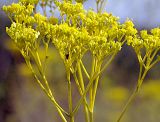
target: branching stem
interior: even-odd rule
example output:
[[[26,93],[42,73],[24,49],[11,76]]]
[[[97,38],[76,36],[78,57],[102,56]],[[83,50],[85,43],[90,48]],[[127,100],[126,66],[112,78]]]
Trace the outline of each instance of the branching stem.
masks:
[[[35,78],[37,83],[38,83],[40,87],[45,93],[51,101],[56,108],[60,116],[64,122],[68,122],[67,121],[62,112],[63,112],[68,116],[70,115],[64,110],[62,110],[64,109],[60,107],[58,103],[57,103],[55,99],[47,90],[43,85],[37,76],[29,60],[27,59],[25,59],[27,65],[33,74]]]

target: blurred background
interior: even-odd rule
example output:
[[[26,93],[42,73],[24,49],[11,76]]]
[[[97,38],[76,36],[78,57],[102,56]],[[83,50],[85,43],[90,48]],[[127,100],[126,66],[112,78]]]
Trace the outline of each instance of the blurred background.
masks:
[[[54,107],[35,82],[22,57],[11,42],[5,31],[5,27],[11,24],[9,20],[1,9],[0,10],[0,122],[52,122],[61,122]],[[114,122],[117,118],[121,111],[123,106],[131,93],[137,81],[139,68],[136,55],[135,57],[134,50],[124,45],[121,52],[117,55],[115,59],[107,70],[103,74],[100,81],[95,108],[95,122]],[[160,76],[160,66],[159,64],[154,67],[150,71],[147,76],[140,92],[129,108],[124,117],[122,122],[160,122]],[[120,17],[120,22],[124,22],[128,18],[132,19],[136,27],[139,30],[145,29],[149,30],[160,25],[160,14],[159,16],[160,8],[160,0],[108,0],[105,9],[107,12],[111,13],[116,16]],[[51,55],[48,62],[47,75],[49,81],[52,87],[54,94],[58,101],[63,107],[67,109],[67,96],[66,91],[67,89],[63,62],[60,59],[58,52],[54,49],[50,49],[49,52]],[[85,9],[95,8],[96,4],[95,4],[94,0],[88,0],[84,5]],[[16,0],[0,0],[0,9],[4,5],[12,4],[12,2],[16,2]],[[76,122],[84,122],[83,116],[80,109],[79,115],[76,116]],[[79,99],[75,96],[77,96],[77,91],[73,94],[75,101]],[[85,60],[85,65],[90,64],[89,60]]]

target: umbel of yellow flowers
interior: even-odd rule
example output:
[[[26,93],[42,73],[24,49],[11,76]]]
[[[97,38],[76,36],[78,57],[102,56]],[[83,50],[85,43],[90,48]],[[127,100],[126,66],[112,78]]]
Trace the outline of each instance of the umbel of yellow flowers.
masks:
[[[54,4],[60,13],[60,19],[53,16],[48,17],[39,13],[35,12],[35,7],[39,2],[44,3],[45,1],[37,0],[20,0],[20,2],[12,4],[8,6],[3,6],[3,9],[10,19],[12,23],[11,26],[6,28],[6,31],[13,41],[26,60],[27,65],[32,71],[38,83],[42,89],[54,104],[58,111],[60,116],[64,122],[68,122],[63,114],[70,118],[70,122],[74,122],[74,115],[77,111],[82,103],[84,103],[85,112],[86,118],[86,122],[93,122],[93,111],[95,99],[99,78],[99,76],[113,59],[116,54],[120,51],[124,43],[132,47],[135,51],[139,62],[140,68],[139,76],[137,82],[137,86],[134,91],[120,115],[117,121],[118,122],[120,121],[128,106],[139,90],[144,79],[147,73],[154,65],[158,63],[160,59],[157,55],[160,49],[160,29],[158,28],[152,29],[150,33],[145,30],[141,31],[139,35],[137,30],[134,28],[134,24],[129,20],[122,24],[120,23],[118,18],[106,12],[99,12],[97,13],[92,10],[85,10],[82,3],[86,0],[75,0],[74,2],[71,0],[62,0],[61,2],[56,0],[45,0]],[[42,64],[37,51],[41,46],[45,47],[46,51],[50,47],[56,47],[65,65],[68,83],[68,87],[69,109],[69,113],[62,109],[55,99],[52,93],[45,75]],[[78,87],[81,97],[75,108],[73,110],[72,101],[72,92],[70,78],[71,72],[74,77],[74,79]],[[89,75],[83,64],[82,58],[87,52],[91,52],[92,59],[92,65],[91,74]],[[39,80],[35,71],[30,61],[32,57],[36,63],[37,67],[42,78],[43,82]],[[85,87],[83,79],[83,75],[81,71],[81,67],[83,69],[85,74],[89,80],[87,87]],[[108,61],[104,67],[101,67],[104,62],[103,62],[107,57]],[[89,102],[86,99],[88,91],[90,95]],[[46,5],[48,5],[46,1]]]
[[[37,48],[42,41],[43,40],[47,41],[51,41],[58,50],[63,60],[65,60],[65,55],[69,53],[69,58],[73,61],[82,57],[86,51],[89,51],[99,59],[103,61],[104,57],[116,52],[120,51],[122,45],[125,37],[129,35],[131,36],[135,33],[131,31],[137,31],[133,27],[132,22],[128,20],[126,23],[122,24],[118,23],[118,18],[112,15],[105,12],[103,13],[96,13],[92,10],[85,11],[81,3],[77,3],[73,4],[70,2],[58,2],[58,8],[61,14],[61,18],[57,22],[58,19],[54,17],[47,18],[39,13],[33,14],[34,7],[32,4],[33,0],[30,4],[27,4],[23,1],[18,3],[14,3],[9,6],[3,6],[3,9],[10,18],[12,22],[12,24],[10,28],[7,27],[7,32],[8,34],[16,44],[19,49],[27,51],[27,53],[30,48],[32,51]],[[49,21],[52,19],[53,21]]]

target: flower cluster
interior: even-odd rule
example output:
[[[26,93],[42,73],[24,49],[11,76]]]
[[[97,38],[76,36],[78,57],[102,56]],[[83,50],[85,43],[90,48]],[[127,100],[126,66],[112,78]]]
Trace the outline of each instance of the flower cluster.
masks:
[[[102,13],[100,9],[97,9],[98,13],[97,13],[92,10],[84,10],[82,3],[87,0],[20,0],[20,3],[14,3],[8,6],[3,6],[3,9],[6,13],[12,22],[11,27],[7,27],[6,31],[18,48],[23,55],[25,59],[27,64],[32,71],[35,77],[40,85],[47,95],[55,105],[63,120],[66,122],[66,120],[61,112],[67,113],[68,117],[72,118],[79,108],[80,104],[84,101],[84,105],[87,109],[87,105],[86,94],[90,89],[90,98],[91,108],[86,111],[86,113],[91,110],[90,114],[93,113],[94,104],[98,82],[99,80],[99,76],[110,63],[113,59],[116,54],[120,51],[124,43],[127,41],[127,44],[134,48],[140,64],[140,71],[139,75],[137,88],[135,93],[138,91],[149,69],[155,65],[160,59],[155,57],[160,49],[160,28],[156,28],[152,29],[149,34],[146,30],[141,31],[139,35],[138,32],[134,27],[133,21],[128,20],[122,24],[120,23],[118,18],[106,12]],[[64,62],[66,70],[68,83],[69,99],[69,108],[70,113],[65,112],[55,101],[46,79],[44,74],[46,67],[47,51],[51,43],[58,50],[61,57]],[[70,77],[70,73],[72,73],[77,85],[81,95],[80,101],[72,112],[72,101]],[[82,60],[81,60],[86,52],[90,52],[92,56],[92,61],[91,76],[86,70]],[[35,63],[40,74],[46,85],[46,90],[43,86],[36,75],[36,73],[32,67],[31,60],[28,60],[28,58],[32,58]],[[60,12],[61,16],[60,18],[53,17],[55,16],[48,17],[46,13],[47,8],[49,6],[51,14],[52,8],[54,11],[57,7]],[[45,49],[44,63],[43,65],[40,57],[38,53],[40,45]],[[88,78],[89,82],[85,90],[83,79],[83,74],[81,70],[81,66]],[[41,14],[36,12],[36,8],[37,4],[41,6],[44,12],[44,16]],[[105,58],[109,59],[102,69],[101,67]],[[124,108],[124,111],[120,117],[119,121],[126,110]],[[98,5],[101,0],[97,0]],[[90,118],[92,119],[92,114]]]
[[[131,46],[132,46],[135,51],[138,58],[138,60],[140,64],[141,67],[141,64],[144,68],[144,69],[148,70],[152,67],[159,62],[160,58],[159,60],[158,52],[160,51],[160,28],[155,28],[151,30],[149,34],[147,31],[148,30],[144,30],[140,31],[140,34],[138,34],[136,33],[131,36],[128,36],[127,39],[127,44]]]
[[[34,46],[36,42],[37,38],[38,38],[40,33],[36,31],[30,27],[26,27],[24,24],[16,23],[12,23],[11,27],[10,28],[6,28],[6,31],[11,38],[13,40],[14,40],[15,43],[18,48],[22,51],[22,50],[27,53],[28,51],[28,49],[30,49],[34,48]]]
[[[58,48],[61,55],[62,59],[67,60],[71,60],[71,62],[74,62],[76,60],[81,59],[83,55],[87,49],[87,43],[89,39],[88,32],[84,29],[79,30],[73,27],[69,27],[68,24],[65,23],[57,26],[55,26],[54,33],[52,30],[53,37],[52,35],[52,40],[55,46]],[[65,56],[68,55],[68,57]]]
[[[141,36],[144,41],[144,48],[145,46],[146,50],[150,50],[159,48],[160,46],[160,29],[159,28],[155,28],[151,30],[151,34],[148,34],[146,30],[141,31]]]
[[[60,11],[62,15],[66,15],[65,14],[71,17],[71,16],[75,16],[80,13],[84,11],[83,7],[81,3],[77,3],[73,4],[70,2],[65,2],[65,1],[61,3],[60,2],[58,6]]]
[[[107,56],[111,54],[116,53],[120,50],[123,43],[122,42],[125,37],[126,32],[129,36],[130,30],[134,28],[129,25],[130,20],[121,25],[118,21],[118,20],[119,19],[111,14],[106,13],[108,12],[102,13],[95,13],[95,12],[91,10],[87,11],[84,11],[82,4],[80,3],[73,4],[69,2],[64,2],[59,5],[59,8],[62,14],[62,16],[65,15],[66,19],[62,20],[62,24],[56,26],[62,26],[63,28],[54,35],[63,35],[62,42],[61,51],[62,47],[67,48],[63,45],[67,45],[67,47],[74,47],[70,45],[77,45],[76,47],[77,49],[77,46],[82,45],[79,49],[84,48],[81,50],[90,50],[94,56],[98,57],[101,61],[102,60]],[[75,48],[71,48],[74,50],[67,49],[69,50],[64,49],[62,50],[65,50],[68,55],[69,51],[74,52],[78,55],[77,51],[75,52]],[[65,37],[66,41],[63,41]],[[72,44],[73,41],[76,44]],[[56,39],[59,40],[61,39]]]
[[[122,27],[118,21],[118,18],[111,15],[112,14],[104,13],[98,13],[98,14],[92,11],[90,11],[86,14],[86,18],[82,21],[84,21],[85,28],[86,28],[88,32],[91,37],[89,44],[89,47],[94,56],[101,58],[99,59],[103,59],[106,56],[111,54],[114,53],[118,52],[121,48],[122,44],[122,39],[124,36],[126,32]]]
[[[28,5],[24,5],[21,3],[14,3],[11,5],[7,6],[3,6],[3,10],[7,13],[10,18],[12,22],[11,27],[8,28],[7,26],[6,31],[11,38],[19,49],[21,49],[19,50],[27,55],[28,55],[29,50],[31,49],[31,50],[35,48],[36,41],[38,38],[40,34],[38,30],[37,32],[33,27],[33,26],[35,22],[35,18],[32,16],[31,15],[33,11],[33,6],[29,4]]]
[[[7,32],[15,42],[19,45],[21,45],[21,49],[26,48],[25,44],[27,43],[27,47],[31,47],[36,40],[39,40],[44,42],[48,42],[52,41],[55,47],[58,49],[61,56],[64,61],[70,60],[71,64],[75,61],[82,58],[86,51],[91,51],[92,54],[100,60],[103,60],[106,56],[110,55],[115,54],[120,50],[125,39],[126,38],[131,38],[137,31],[135,30],[131,21],[128,21],[123,24],[118,23],[118,18],[106,12],[104,13],[96,13],[92,10],[84,11],[82,3],[78,3],[66,2],[64,1],[57,4],[62,16],[61,22],[58,22],[58,19],[54,17],[47,18],[47,17],[40,14],[39,13],[33,14],[33,9],[34,9],[33,5],[29,4],[22,4],[28,1],[26,0],[22,0],[22,2],[8,6],[3,7],[4,11],[11,16],[13,22],[10,28],[7,28]],[[28,46],[28,42],[30,42],[30,46]],[[37,0],[33,0],[34,3]]]
[[[136,34],[133,36],[129,36],[127,43],[127,44],[132,46],[134,48],[137,53],[143,49],[147,50],[145,51],[147,52],[152,51],[156,49],[160,48],[160,30],[159,28],[155,28],[151,30],[149,35],[148,31],[147,33],[147,30],[142,30],[140,33],[140,35]]]
[[[31,14],[33,11],[33,7],[34,9],[33,5],[27,4],[29,5],[24,5],[21,3],[13,3],[12,5],[8,6],[3,6],[3,10],[5,11],[8,16],[10,16],[11,21],[15,21],[17,23],[26,23],[31,24],[29,23],[33,22],[33,16],[32,18]]]

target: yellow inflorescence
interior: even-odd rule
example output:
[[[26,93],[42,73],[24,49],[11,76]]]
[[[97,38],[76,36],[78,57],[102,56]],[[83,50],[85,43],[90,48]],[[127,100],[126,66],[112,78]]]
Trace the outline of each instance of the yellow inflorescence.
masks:
[[[74,115],[77,111],[84,99],[85,106],[85,108],[87,104],[85,102],[87,102],[85,98],[88,91],[90,90],[90,110],[94,109],[94,104],[99,78],[99,76],[104,70],[111,62],[114,58],[116,54],[120,51],[122,47],[125,42],[134,49],[138,58],[140,66],[140,71],[137,86],[122,112],[117,122],[120,121],[128,106],[139,90],[147,73],[154,65],[158,63],[160,59],[157,55],[160,50],[160,28],[156,28],[152,29],[149,34],[146,30],[141,30],[139,34],[132,21],[128,20],[122,24],[119,22],[119,18],[112,15],[106,12],[102,13],[100,9],[97,9],[98,14],[92,10],[88,10],[88,11],[83,8],[83,3],[87,0],[75,0],[74,2],[71,0],[62,0],[61,2],[58,0],[20,0],[20,3],[14,3],[8,6],[3,6],[3,9],[6,13],[12,22],[11,27],[7,27],[6,31],[20,51],[24,57],[28,66],[32,71],[38,83],[56,107],[62,119],[67,122],[62,113],[63,112],[72,119]],[[56,47],[61,57],[65,64],[66,71],[68,83],[69,93],[69,104],[70,114],[66,113],[56,102],[53,96],[46,79],[44,72],[46,67],[45,63],[43,66],[37,50],[42,46],[45,48],[45,58],[44,62],[46,63],[47,55],[47,51],[52,42],[52,46]],[[72,73],[77,84],[81,94],[81,98],[73,111],[72,112],[71,86],[70,77],[70,73]],[[82,58],[87,51],[91,52],[92,58],[92,65],[91,74],[90,76],[83,64]],[[52,4],[54,3],[56,9],[58,9],[60,13],[59,19],[54,16],[48,17],[46,13],[46,6],[49,6],[48,3]],[[31,58],[33,58],[36,64],[40,74],[46,85],[46,89],[41,83],[38,78],[31,64]],[[81,71],[81,65],[89,81],[86,90],[83,81],[83,74]],[[41,14],[36,12],[36,5],[39,3],[39,1],[44,12],[44,16]],[[105,58],[108,58],[107,62],[102,69],[101,67]],[[91,121],[93,115],[93,111],[91,111]],[[76,75],[79,75],[78,79]],[[99,3],[99,0],[96,2]]]
[[[125,37],[127,35],[131,36],[136,31],[133,27],[133,23],[130,21],[125,22],[127,23],[121,24],[118,22],[118,18],[110,14],[106,13],[96,13],[92,10],[86,11],[83,8],[83,4],[79,3],[72,4],[71,2],[59,2],[58,7],[61,13],[62,17],[61,22],[58,22],[55,17],[53,17],[55,22],[51,24],[51,19],[44,16],[39,13],[33,14],[33,5],[29,4],[23,4],[26,0],[19,3],[8,6],[3,7],[4,10],[9,16],[12,15],[11,18],[13,22],[10,28],[7,28],[7,32],[16,43],[21,46],[21,48],[25,47],[26,42],[34,42],[35,40],[44,39],[51,40],[60,53],[62,58],[66,61],[65,56],[68,54],[73,63],[77,58],[82,58],[85,52],[89,50],[95,56],[101,60],[107,56],[120,50],[122,45],[122,41]],[[64,19],[63,17],[67,17]],[[40,35],[37,34],[40,33]]]

